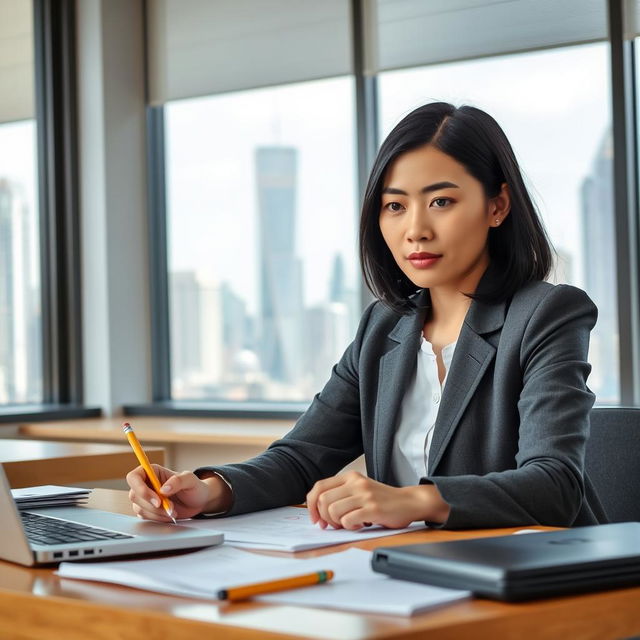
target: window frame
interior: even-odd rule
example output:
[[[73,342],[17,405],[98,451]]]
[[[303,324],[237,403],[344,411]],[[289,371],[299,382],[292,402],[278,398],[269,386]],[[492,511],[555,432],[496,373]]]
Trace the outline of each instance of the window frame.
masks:
[[[638,89],[635,82],[635,43],[633,39],[625,40],[625,26],[631,18],[624,13],[625,3],[614,0],[608,0],[608,8],[613,142],[613,174],[614,216],[616,247],[616,280],[618,305],[620,404],[629,406],[640,405],[640,278],[638,274],[640,250],[638,199],[638,176],[637,99]]]
[[[606,0],[609,25],[608,45],[611,59],[611,93],[614,145],[614,214],[617,251],[617,279],[620,364],[620,406],[640,406],[640,278],[638,274],[640,243],[637,207],[638,199],[636,93],[634,70],[633,41],[624,40],[625,17],[621,0]],[[150,247],[153,366],[152,403],[124,406],[126,415],[172,415],[222,417],[297,418],[308,404],[290,403],[233,403],[215,400],[195,402],[171,399],[171,376],[168,291],[164,125],[163,106],[149,106],[148,110],[149,230]],[[366,72],[366,29],[371,23],[366,0],[351,0],[352,55],[354,64],[357,170],[359,193],[362,197],[367,176],[378,146],[377,131],[377,75]],[[361,280],[361,310],[373,299]]]
[[[0,405],[0,424],[19,420],[37,421],[102,415],[99,408],[83,406],[82,320],[81,307],[81,272],[78,189],[75,29],[75,0],[33,0],[34,63],[38,181],[42,346],[42,399],[40,403]]]

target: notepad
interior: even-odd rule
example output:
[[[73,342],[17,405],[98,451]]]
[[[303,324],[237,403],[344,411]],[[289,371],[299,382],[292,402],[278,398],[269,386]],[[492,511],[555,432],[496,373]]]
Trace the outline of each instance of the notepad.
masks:
[[[284,578],[320,570],[332,570],[336,575],[331,582],[257,597],[256,599],[268,602],[408,616],[471,597],[469,592],[395,580],[374,572],[371,568],[371,552],[355,549],[313,558],[294,559],[263,556],[224,545],[218,547],[179,556],[141,560],[92,563],[61,563],[58,573],[61,577],[113,583],[163,593],[214,600],[218,591],[233,586]]]
[[[224,533],[226,543],[238,547],[293,552],[350,542],[356,542],[425,528],[424,522],[415,523],[404,529],[389,529],[379,526],[369,527],[355,531],[328,528],[324,530],[310,521],[308,509],[299,507],[283,507],[247,514],[213,519],[180,521],[181,525],[203,529],[213,529]]]
[[[10,490],[18,510],[24,510],[49,507],[74,506],[86,503],[91,491],[87,489],[49,485],[38,486],[15,489]]]

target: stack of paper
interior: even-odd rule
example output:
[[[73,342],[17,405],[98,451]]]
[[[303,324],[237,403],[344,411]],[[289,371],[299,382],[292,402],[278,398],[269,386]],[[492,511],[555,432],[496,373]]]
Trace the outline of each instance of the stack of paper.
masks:
[[[10,490],[18,509],[23,510],[47,507],[72,506],[86,503],[91,490],[74,487],[66,487],[48,485],[42,486],[30,487]]]
[[[306,559],[286,559],[259,555],[222,545],[217,547],[189,554],[165,558],[142,560],[93,563],[61,563],[58,573],[62,577],[114,583],[162,593],[211,599],[215,599],[219,590],[246,584],[278,579],[325,570],[334,570],[335,578],[327,583],[260,596],[256,599],[270,602],[408,616],[470,597],[470,592],[436,587],[392,579],[371,569],[371,552],[357,549]]]
[[[350,542],[358,542],[374,538],[393,535],[426,527],[424,522],[415,523],[406,529],[389,529],[377,526],[365,528],[355,531],[328,528],[324,530],[310,521],[308,509],[299,507],[285,507],[236,516],[203,520],[180,521],[181,525],[203,529],[217,530],[224,533],[225,542],[237,547],[294,552]]]

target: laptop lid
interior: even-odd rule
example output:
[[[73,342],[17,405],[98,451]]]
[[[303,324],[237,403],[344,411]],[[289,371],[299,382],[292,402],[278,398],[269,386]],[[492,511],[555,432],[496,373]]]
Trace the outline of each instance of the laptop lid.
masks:
[[[409,545],[381,548],[375,551],[372,560],[373,570],[398,578],[446,587],[472,590],[477,595],[506,600],[519,600],[640,584],[640,524],[632,522],[576,528],[557,531],[464,540],[440,543]]]
[[[82,507],[57,507],[41,509],[30,509],[22,513],[31,514],[31,519],[40,517],[39,527],[45,530],[53,522],[54,526],[66,526],[71,522],[75,530],[90,535],[91,539],[83,541],[75,540],[50,544],[30,542],[25,531],[22,518],[13,499],[4,469],[0,467],[0,558],[28,566],[64,561],[115,556],[136,555],[146,553],[186,549],[220,544],[224,540],[221,532],[194,529],[178,525],[144,521],[136,517]],[[76,538],[81,536],[71,535]]]

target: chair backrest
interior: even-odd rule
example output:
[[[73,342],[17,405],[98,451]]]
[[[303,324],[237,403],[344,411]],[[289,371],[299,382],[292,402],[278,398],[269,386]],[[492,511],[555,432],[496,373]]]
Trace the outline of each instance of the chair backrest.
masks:
[[[640,408],[606,407],[598,407],[591,410],[591,432],[586,449],[585,470],[595,487],[601,502],[611,522],[640,521]]]

